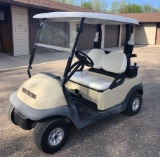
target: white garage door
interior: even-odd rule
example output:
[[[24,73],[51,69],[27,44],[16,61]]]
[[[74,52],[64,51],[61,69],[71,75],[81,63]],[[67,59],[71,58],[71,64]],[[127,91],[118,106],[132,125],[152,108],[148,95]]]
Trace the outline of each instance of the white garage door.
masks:
[[[12,8],[12,17],[13,33],[13,38],[14,52],[14,56],[23,55],[28,55],[29,53],[29,36],[28,19],[28,10],[27,8],[13,7]]]
[[[150,23],[146,24],[143,24],[139,26],[136,26],[135,39],[135,44],[140,45],[155,45],[156,29],[156,23]]]

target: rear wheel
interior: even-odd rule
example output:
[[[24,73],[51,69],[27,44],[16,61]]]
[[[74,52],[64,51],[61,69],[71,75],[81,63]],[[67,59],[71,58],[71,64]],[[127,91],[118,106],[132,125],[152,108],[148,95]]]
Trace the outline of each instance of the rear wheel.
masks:
[[[142,103],[142,95],[138,92],[137,92],[134,94],[133,95],[130,99],[124,112],[126,114],[132,116],[138,113],[140,110]]]
[[[34,130],[33,135],[33,139],[35,143],[38,148],[46,153],[51,154],[56,152],[62,148],[66,141],[68,136],[68,127],[65,121],[63,120],[57,120],[49,119],[51,120],[41,121],[43,122],[38,122]]]

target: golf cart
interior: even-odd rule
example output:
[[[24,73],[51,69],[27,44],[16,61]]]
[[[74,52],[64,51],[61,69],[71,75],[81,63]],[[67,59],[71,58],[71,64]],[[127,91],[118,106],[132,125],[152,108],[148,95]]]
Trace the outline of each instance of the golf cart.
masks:
[[[36,41],[29,62],[28,71],[29,79],[21,85],[21,87],[10,96],[10,104],[8,108],[8,115],[12,122],[17,125],[26,130],[30,130],[34,128],[33,137],[36,146],[41,150],[47,153],[53,153],[59,150],[66,142],[68,135],[68,123],[71,123],[80,129],[103,119],[108,116],[122,112],[132,116],[138,113],[141,107],[142,101],[143,89],[140,77],[138,75],[138,68],[137,64],[131,65],[131,58],[137,56],[132,53],[134,44],[133,25],[138,24],[136,20],[119,16],[100,13],[72,12],[54,12],[34,15],[34,18],[41,20],[40,26],[37,35]],[[70,56],[67,61],[66,67],[62,78],[52,73],[45,72],[41,72],[31,77],[31,70],[36,51],[38,47],[64,51],[70,51]],[[44,29],[47,29],[47,23],[51,23],[54,22],[73,22],[78,25],[77,34],[72,50],[59,46],[49,45],[39,42],[40,38],[43,40],[42,35]],[[101,25],[120,25],[122,24],[126,26],[126,40],[123,52],[107,51],[101,49],[103,31]],[[94,24],[97,28],[97,32],[93,41],[94,48],[87,53],[76,49],[81,33],[83,33],[83,28],[84,24]],[[74,56],[75,55],[78,61],[73,62]],[[57,40],[60,39],[56,37]]]

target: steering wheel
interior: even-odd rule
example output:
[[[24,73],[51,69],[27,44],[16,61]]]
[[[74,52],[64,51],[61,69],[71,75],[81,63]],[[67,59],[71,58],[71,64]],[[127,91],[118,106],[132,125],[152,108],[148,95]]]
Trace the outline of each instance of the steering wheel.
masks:
[[[89,56],[84,53],[80,51],[76,51],[75,54],[78,59],[82,65],[86,65],[87,66],[92,67],[94,64],[92,60]]]

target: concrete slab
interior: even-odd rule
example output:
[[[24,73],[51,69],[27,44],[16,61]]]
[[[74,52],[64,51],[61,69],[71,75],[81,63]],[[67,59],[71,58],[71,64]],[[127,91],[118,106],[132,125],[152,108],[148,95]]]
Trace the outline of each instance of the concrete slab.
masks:
[[[0,71],[8,70],[10,69],[19,68],[24,66],[28,66],[29,59],[30,57],[29,55],[25,56],[15,56],[17,57],[10,56],[6,54],[2,53],[0,53]],[[56,52],[52,53],[39,53],[35,55],[34,63],[32,64],[39,64],[43,63],[56,61],[60,60],[64,60],[68,58],[70,54],[71,53],[65,52]],[[106,48],[103,50],[112,51],[123,51],[123,47],[114,47],[110,48]],[[137,45],[139,46],[134,46],[139,48],[152,47],[160,47],[160,45],[148,45],[150,46],[144,45]],[[89,50],[87,50],[83,52],[89,52]]]
[[[15,56],[17,57],[6,55],[8,54],[0,53],[0,71],[16,68],[22,67],[24,66],[28,66],[29,61],[30,57],[30,55],[26,56]],[[35,55],[34,63],[32,64],[39,64],[48,62],[52,62],[54,61],[67,59],[69,57],[70,53],[66,52],[60,52],[58,53],[40,53]]]

